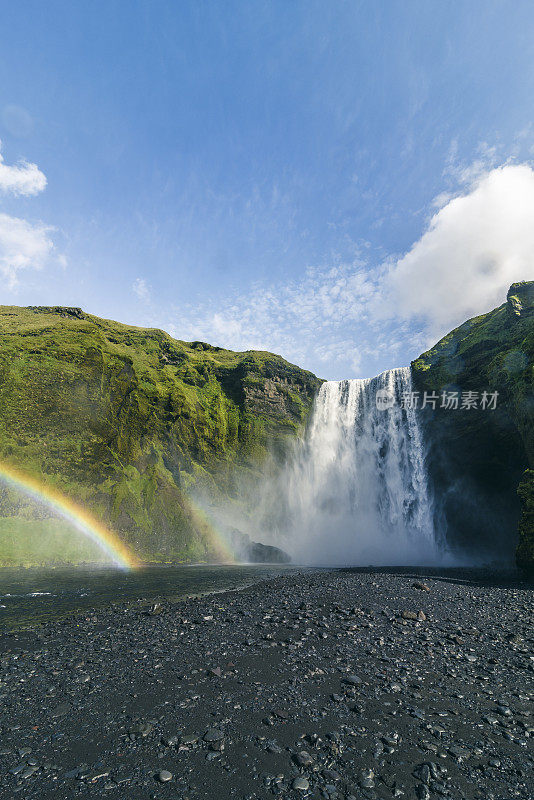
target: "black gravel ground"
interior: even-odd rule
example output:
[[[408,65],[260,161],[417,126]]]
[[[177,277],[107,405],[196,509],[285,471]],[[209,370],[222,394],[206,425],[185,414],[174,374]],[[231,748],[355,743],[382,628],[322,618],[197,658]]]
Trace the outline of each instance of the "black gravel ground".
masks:
[[[473,572],[427,572],[362,570],[320,572],[280,577],[240,591],[155,606],[117,606],[0,637],[0,797],[53,799],[104,796],[112,800],[230,798],[405,798],[409,800],[436,798],[499,800],[534,799],[534,661],[531,586]]]

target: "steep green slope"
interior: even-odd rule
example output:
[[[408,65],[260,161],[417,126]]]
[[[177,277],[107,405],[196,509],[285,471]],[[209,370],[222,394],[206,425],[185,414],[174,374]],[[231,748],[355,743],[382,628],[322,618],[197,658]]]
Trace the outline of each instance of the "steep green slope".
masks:
[[[320,382],[315,376],[270,353],[253,351],[236,353],[199,342],[180,342],[160,330],[137,328],[97,318],[72,307],[0,307],[0,460],[31,473],[86,505],[120,534],[142,558],[217,558],[217,548],[202,517],[187,500],[187,490],[194,484],[217,496],[236,497],[238,476],[259,476],[268,452],[283,459],[288,443],[303,426]],[[8,488],[0,487],[0,514],[11,527],[15,518],[35,518],[36,513]],[[7,547],[0,523],[0,561]]]
[[[520,508],[516,490],[521,479],[520,495],[523,505],[517,561],[522,566],[534,565],[534,473],[525,469],[534,466],[534,281],[512,284],[505,304],[488,313],[470,320],[450,333],[412,364],[415,385],[419,392],[468,391],[477,392],[479,401],[484,391],[499,393],[496,409],[445,409],[427,410],[424,420],[426,439],[429,444],[429,466],[435,489],[437,526],[446,531],[452,543],[469,551],[496,555],[514,551]]]
[[[303,429],[321,380],[269,352],[236,353],[199,342],[183,343],[158,330],[137,328],[97,318],[74,308],[32,308],[0,307],[0,464],[16,466],[82,503],[118,533],[143,559],[215,560],[225,556],[202,512],[191,502],[191,489],[226,503],[242,503],[242,486],[252,487],[275,462],[282,463],[297,433]],[[461,325],[412,363],[415,387],[419,392],[467,391],[500,393],[495,410],[427,409],[422,418],[429,449],[429,467],[435,498],[435,523],[453,545],[478,557],[512,557],[520,530],[517,560],[522,567],[534,568],[534,282],[512,285],[505,305]],[[99,553],[90,543],[73,540],[69,526],[51,519],[49,508],[37,505],[0,481],[0,563],[64,560],[93,560]]]

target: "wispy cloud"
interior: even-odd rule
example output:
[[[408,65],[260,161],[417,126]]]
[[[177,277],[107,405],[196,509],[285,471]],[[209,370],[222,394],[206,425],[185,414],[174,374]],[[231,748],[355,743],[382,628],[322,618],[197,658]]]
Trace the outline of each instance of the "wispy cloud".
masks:
[[[55,250],[51,235],[55,228],[39,222],[35,223],[0,212],[0,273],[4,276],[7,289],[16,288],[20,271],[30,268],[40,270],[47,264]],[[0,193],[11,194],[18,197],[23,196],[27,197],[37,195],[45,189],[47,182],[46,177],[35,164],[23,161],[13,166],[5,164],[0,153]],[[58,261],[64,265],[65,261],[64,257],[58,255]]]
[[[257,285],[249,292],[228,297],[225,302],[212,302],[176,309],[176,318],[171,327],[172,334],[190,340],[201,339],[236,350],[260,349],[278,352],[290,360],[305,365],[311,365],[320,373],[331,372],[334,364],[348,363],[356,374],[360,368],[363,356],[385,346],[379,333],[370,344],[360,335],[367,325],[374,324],[366,309],[378,302],[379,281],[368,274],[361,263],[351,263],[325,269],[309,268],[302,280],[279,285]]]
[[[25,161],[21,161],[14,165],[6,165],[0,152],[0,191],[7,194],[8,193],[18,196],[34,196],[40,193],[45,189],[47,182],[46,176],[39,169],[36,164]],[[2,145],[0,140],[0,150]]]
[[[42,269],[50,258],[54,250],[54,245],[51,234],[54,229],[43,224],[32,224],[25,220],[0,213],[0,272],[6,280],[8,288],[13,289],[17,283],[19,271],[29,268]]]
[[[137,277],[132,285],[132,290],[139,300],[146,303],[150,302],[151,292],[150,288],[145,278]]]
[[[359,258],[350,264],[309,269],[300,280],[274,285],[258,284],[249,291],[230,294],[221,302],[205,302],[176,310],[169,329],[179,338],[204,340],[236,350],[261,349],[275,351],[328,377],[355,374],[367,363],[395,366],[398,353],[409,348],[414,357],[437,338],[467,318],[486,311],[504,301],[506,290],[512,281],[534,277],[534,170],[528,165],[507,165],[483,170],[479,164],[461,173],[460,190],[441,198],[422,235],[404,255],[376,265]]]

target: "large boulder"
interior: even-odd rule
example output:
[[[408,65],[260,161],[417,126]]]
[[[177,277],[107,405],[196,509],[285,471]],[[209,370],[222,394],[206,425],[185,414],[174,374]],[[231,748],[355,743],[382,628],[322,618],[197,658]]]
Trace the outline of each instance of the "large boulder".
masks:
[[[226,530],[226,537],[231,548],[237,560],[242,562],[251,563],[259,563],[286,564],[291,562],[290,556],[278,547],[251,541],[249,535],[242,532],[235,528],[230,528]]]

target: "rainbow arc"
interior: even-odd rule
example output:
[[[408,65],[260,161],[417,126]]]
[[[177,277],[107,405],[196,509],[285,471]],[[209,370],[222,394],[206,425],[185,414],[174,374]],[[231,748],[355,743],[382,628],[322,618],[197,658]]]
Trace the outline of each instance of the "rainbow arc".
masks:
[[[0,478],[10,485],[39,502],[44,502],[83,535],[92,540],[107,557],[119,568],[129,570],[139,565],[135,556],[117,535],[96,519],[86,510],[57,490],[46,485],[32,476],[4,463],[0,463]]]

